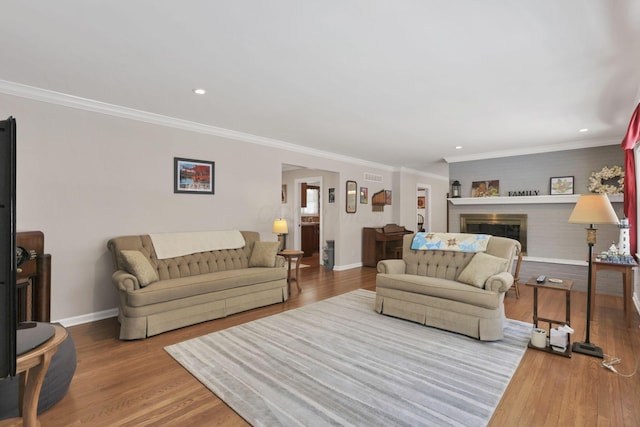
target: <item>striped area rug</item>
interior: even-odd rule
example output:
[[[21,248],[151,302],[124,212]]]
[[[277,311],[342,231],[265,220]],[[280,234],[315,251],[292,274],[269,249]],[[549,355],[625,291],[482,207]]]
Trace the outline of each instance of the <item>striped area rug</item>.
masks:
[[[506,320],[504,341],[486,342],[378,314],[374,310],[375,292],[358,290],[316,303],[166,347],[166,351],[249,423],[255,426],[316,426],[331,425],[384,426],[453,425],[480,426],[488,423],[525,351],[532,325],[514,320]]]

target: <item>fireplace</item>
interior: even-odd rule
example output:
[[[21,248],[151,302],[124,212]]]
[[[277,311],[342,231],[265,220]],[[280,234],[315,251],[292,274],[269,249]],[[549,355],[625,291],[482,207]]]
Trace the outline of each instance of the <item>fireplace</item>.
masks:
[[[521,243],[522,251],[525,255],[527,251],[527,214],[460,214],[460,230],[462,233],[485,234],[510,238],[517,240]]]

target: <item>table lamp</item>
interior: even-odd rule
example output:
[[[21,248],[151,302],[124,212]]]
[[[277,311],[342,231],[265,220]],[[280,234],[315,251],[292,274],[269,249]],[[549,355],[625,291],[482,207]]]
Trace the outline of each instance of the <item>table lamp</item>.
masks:
[[[273,225],[272,232],[278,235],[278,240],[280,244],[279,246],[280,250],[286,249],[286,240],[285,235],[289,234],[288,233],[288,229],[287,222],[285,219],[275,219]]]
[[[580,196],[569,218],[569,223],[576,223],[589,224],[589,228],[587,228],[588,258],[587,308],[586,315],[586,337],[584,342],[575,342],[572,347],[573,352],[589,355],[595,357],[603,358],[603,352],[601,348],[596,346],[590,342],[590,319],[592,283],[592,275],[593,247],[596,242],[596,229],[593,224],[619,224],[618,218],[606,194],[588,194]]]

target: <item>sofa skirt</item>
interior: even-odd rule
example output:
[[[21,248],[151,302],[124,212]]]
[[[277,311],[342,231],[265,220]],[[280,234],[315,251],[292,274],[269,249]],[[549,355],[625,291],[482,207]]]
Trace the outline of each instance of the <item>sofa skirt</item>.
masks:
[[[141,307],[132,307],[120,306],[119,319],[121,325],[120,332],[120,339],[127,340],[140,339],[183,327],[228,316],[233,314],[251,309],[282,302],[288,299],[286,279],[281,281],[246,286],[170,302]]]
[[[503,305],[495,309],[474,306],[456,301],[424,295],[393,289],[377,288],[375,309],[378,313],[411,321],[437,328],[462,334],[485,341],[495,341],[503,338],[503,324],[504,318]]]

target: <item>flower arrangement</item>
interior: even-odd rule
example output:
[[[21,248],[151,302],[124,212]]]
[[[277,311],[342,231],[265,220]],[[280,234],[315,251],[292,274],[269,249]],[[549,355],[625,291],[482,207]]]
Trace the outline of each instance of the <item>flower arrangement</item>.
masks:
[[[610,168],[605,165],[600,172],[593,172],[589,178],[589,182],[588,190],[593,193],[610,194],[617,194],[623,192],[624,178],[624,170],[619,166],[614,166]]]

